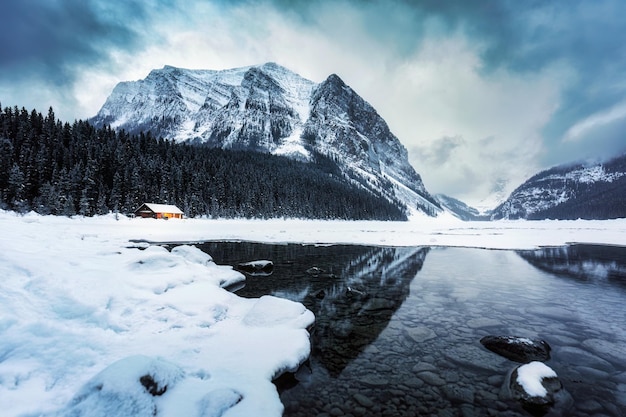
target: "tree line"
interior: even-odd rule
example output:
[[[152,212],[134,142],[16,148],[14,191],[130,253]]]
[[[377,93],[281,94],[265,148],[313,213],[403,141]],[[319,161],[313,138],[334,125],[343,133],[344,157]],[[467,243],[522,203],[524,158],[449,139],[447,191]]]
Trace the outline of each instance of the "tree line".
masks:
[[[143,133],[134,135],[108,127],[96,128],[87,121],[78,120],[71,124],[57,119],[51,107],[45,117],[35,110],[29,112],[24,108],[0,106],[0,208],[24,213],[32,210],[41,214],[90,216],[115,212],[131,215],[144,201],[176,205],[189,216],[265,218],[282,217],[329,219],[355,219],[406,220],[406,208],[398,201],[393,201],[357,186],[343,175],[336,162],[322,155],[314,155],[314,162],[304,163],[280,156],[247,151],[233,151],[175,143]]]

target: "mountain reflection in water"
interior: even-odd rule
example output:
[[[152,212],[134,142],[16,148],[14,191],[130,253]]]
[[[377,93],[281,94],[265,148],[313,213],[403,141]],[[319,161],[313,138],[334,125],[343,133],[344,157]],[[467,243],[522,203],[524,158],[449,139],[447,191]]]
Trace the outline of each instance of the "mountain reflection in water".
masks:
[[[461,248],[395,248],[341,245],[323,246],[215,242],[198,245],[220,264],[234,265],[255,260],[271,260],[274,265],[272,276],[248,276],[244,287],[236,291],[239,296],[254,297],[270,294],[301,302],[317,315],[311,337],[312,352],[308,362],[295,374],[276,382],[286,417],[304,417],[324,415],[383,416],[402,415],[489,416],[525,417],[531,414],[517,401],[508,395],[507,376],[518,364],[485,349],[479,342],[486,335],[510,335],[546,340],[552,349],[548,366],[556,372],[566,392],[566,401],[557,402],[547,416],[598,416],[621,417],[626,415],[626,333],[624,329],[626,296],[626,248],[583,245],[522,251],[508,251]]]
[[[198,246],[211,255],[217,263],[236,265],[243,262],[265,259],[275,262],[271,279],[248,275],[245,286],[237,291],[237,295],[253,298],[268,294],[301,302],[316,315],[315,327],[311,333],[312,355],[334,378],[384,330],[395,311],[400,307],[409,294],[410,283],[422,267],[429,248],[405,248],[349,246],[282,245],[244,244],[232,242],[212,242]]]
[[[626,247],[576,244],[563,247],[551,247],[517,252],[521,257],[537,268],[556,275],[574,278],[580,281],[599,283],[606,283],[618,285],[626,289]]]
[[[410,283],[422,266],[429,248],[372,248],[369,252],[351,262],[339,274],[347,278],[328,287],[323,295],[309,294],[305,300],[305,305],[319,317],[312,335],[314,354],[332,376],[336,376],[373,341],[377,339],[378,335],[386,328],[392,316],[405,300],[409,294]]]

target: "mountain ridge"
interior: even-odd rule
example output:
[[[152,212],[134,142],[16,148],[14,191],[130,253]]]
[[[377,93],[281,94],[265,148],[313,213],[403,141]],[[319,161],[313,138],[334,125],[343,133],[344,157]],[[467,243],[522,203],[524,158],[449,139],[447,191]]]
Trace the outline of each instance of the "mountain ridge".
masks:
[[[477,209],[456,198],[443,194],[436,194],[435,196],[443,208],[448,211],[454,216],[465,221],[470,221],[485,220],[485,216]]]
[[[596,163],[570,163],[556,166],[540,172],[534,175],[514,190],[507,200],[494,209],[490,216],[492,220],[503,219],[529,219],[533,220],[548,219],[606,219],[626,217],[626,153],[617,157]]]

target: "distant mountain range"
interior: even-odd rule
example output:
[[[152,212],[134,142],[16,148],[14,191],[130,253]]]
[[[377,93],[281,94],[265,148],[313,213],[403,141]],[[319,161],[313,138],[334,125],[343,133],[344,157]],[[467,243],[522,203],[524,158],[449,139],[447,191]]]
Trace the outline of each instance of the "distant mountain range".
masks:
[[[153,71],[143,80],[119,83],[96,116],[89,120],[98,128],[106,125],[132,133],[146,132],[175,141],[224,149],[251,150],[285,156],[305,162],[314,159],[314,155],[320,154],[336,162],[346,180],[358,187],[404,205],[408,213],[420,211],[433,216],[442,211],[439,202],[428,193],[420,176],[409,163],[407,151],[376,110],[336,75],[331,75],[323,82],[316,84],[274,63],[220,71],[182,69],[169,66]]]
[[[519,186],[507,199],[490,213],[490,219],[606,219],[626,217],[626,154],[620,156],[602,163],[588,164],[561,165],[538,173]]]
[[[484,218],[481,214],[476,208],[469,206],[465,203],[455,198],[442,194],[436,194],[435,197],[440,203],[443,208],[455,216],[462,220],[468,221],[479,220],[484,220]]]
[[[444,209],[460,219],[468,221],[477,220],[496,220],[505,219],[509,220],[524,219],[533,220],[556,219],[565,220],[626,218],[626,154],[603,162],[593,163],[564,164],[543,171],[531,177],[511,193],[509,197],[492,210],[480,211],[452,197],[441,194],[434,195]]]
[[[315,161],[318,154],[335,163],[345,182],[389,201],[408,213],[423,212],[433,217],[446,210],[462,220],[614,218],[626,216],[626,154],[604,163],[563,165],[538,173],[516,189],[506,200],[500,194],[498,200],[503,202],[491,211],[477,210],[454,198],[440,194],[434,197],[427,191],[419,175],[409,163],[407,151],[374,108],[334,74],[319,84],[306,79],[274,63],[219,71],[182,69],[169,66],[152,71],[144,80],[118,83],[96,116],[89,120],[97,127],[109,126],[130,133],[146,132],[177,142],[230,150],[242,150],[281,155],[303,162]]]

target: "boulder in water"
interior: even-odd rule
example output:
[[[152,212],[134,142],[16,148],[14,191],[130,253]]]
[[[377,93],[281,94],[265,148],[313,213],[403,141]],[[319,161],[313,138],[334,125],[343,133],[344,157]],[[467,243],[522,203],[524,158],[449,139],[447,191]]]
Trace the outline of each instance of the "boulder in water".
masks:
[[[514,336],[494,336],[490,335],[482,338],[480,342],[485,348],[510,360],[521,363],[529,363],[535,361],[544,362],[550,360],[550,354],[551,348],[547,341]]]
[[[252,261],[238,264],[237,269],[253,276],[270,276],[273,272],[273,262],[268,260],[255,260],[257,261]]]

